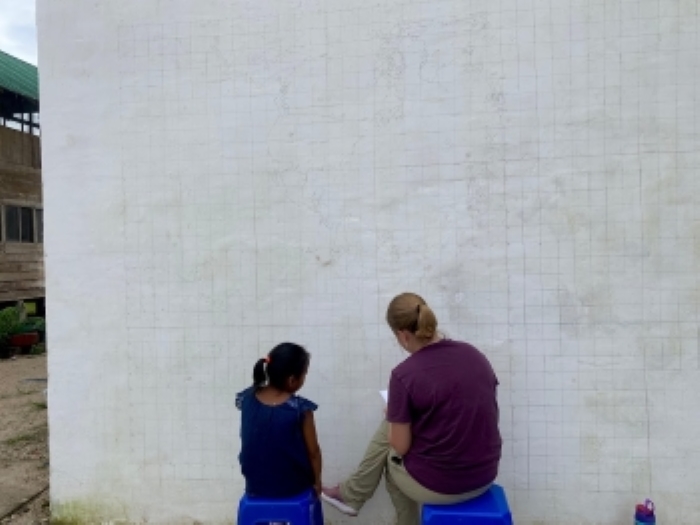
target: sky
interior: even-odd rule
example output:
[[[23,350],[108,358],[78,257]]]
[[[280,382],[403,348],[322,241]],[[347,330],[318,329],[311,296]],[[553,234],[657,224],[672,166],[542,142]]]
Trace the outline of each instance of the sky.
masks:
[[[0,50],[36,65],[37,61],[36,28],[35,23],[35,0],[0,0]]]

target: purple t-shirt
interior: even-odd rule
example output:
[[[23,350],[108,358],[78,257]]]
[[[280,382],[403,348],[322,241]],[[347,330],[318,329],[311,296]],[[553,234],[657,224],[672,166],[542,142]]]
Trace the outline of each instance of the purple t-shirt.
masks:
[[[461,494],[487,485],[496,478],[501,454],[501,440],[498,424],[499,414],[496,396],[498,382],[490,363],[482,353],[467,343],[443,339],[414,353],[392,371],[389,389],[387,420],[394,423],[411,423],[412,445],[403,459],[405,467],[414,479],[430,490],[444,494]]]

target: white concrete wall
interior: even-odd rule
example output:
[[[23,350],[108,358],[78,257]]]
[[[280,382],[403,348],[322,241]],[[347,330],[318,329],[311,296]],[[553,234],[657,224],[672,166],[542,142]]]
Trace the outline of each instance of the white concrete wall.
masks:
[[[500,482],[506,487],[518,525],[629,524],[635,502],[651,495],[659,507],[660,524],[696,524],[700,476],[700,372],[698,331],[700,239],[698,7],[696,1],[572,1],[224,0],[125,0],[113,2],[39,0],[49,326],[52,499],[57,512],[94,523],[100,517],[152,523],[232,523],[242,487],[237,465],[238,419],[232,396],[249,383],[253,362],[282,339],[306,344],[314,358],[305,395],[321,404],[318,416],[327,482],[336,482],[351,471],[381,415],[380,389],[402,356],[383,323],[384,308],[392,295],[405,290],[419,291],[431,302],[450,336],[469,340],[486,351],[500,376],[504,451]],[[391,506],[382,495],[353,524],[391,523]],[[346,523],[328,509],[329,523]]]

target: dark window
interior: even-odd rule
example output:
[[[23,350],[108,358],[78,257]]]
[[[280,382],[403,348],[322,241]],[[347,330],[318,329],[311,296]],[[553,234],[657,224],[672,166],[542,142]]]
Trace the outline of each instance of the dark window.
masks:
[[[21,242],[29,243],[33,243],[35,239],[34,226],[34,212],[33,208],[23,207],[21,210]]]
[[[30,207],[23,207],[7,205],[4,208],[5,242],[11,242],[34,243],[37,237],[35,230],[35,220],[39,221],[39,223],[43,228],[43,212]],[[42,212],[35,219],[35,212]],[[43,231],[41,231],[42,241],[43,243]]]
[[[36,216],[36,221],[37,243],[44,243],[43,220],[43,211],[44,210],[40,209],[35,210]]]
[[[5,206],[5,215],[6,235],[5,237],[7,242],[20,242],[20,208],[15,206]]]

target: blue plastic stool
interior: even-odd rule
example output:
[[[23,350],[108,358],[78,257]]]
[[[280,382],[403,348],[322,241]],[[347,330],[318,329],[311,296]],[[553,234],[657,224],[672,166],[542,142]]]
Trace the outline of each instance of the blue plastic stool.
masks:
[[[512,525],[512,517],[503,487],[493,484],[489,490],[479,497],[465,502],[451,505],[435,505],[425,504],[422,508],[422,525]]]
[[[237,525],[267,525],[271,523],[282,523],[292,525],[323,525],[322,504],[313,491],[308,491],[297,496],[283,499],[273,499],[250,497],[246,494],[240,499]]]

